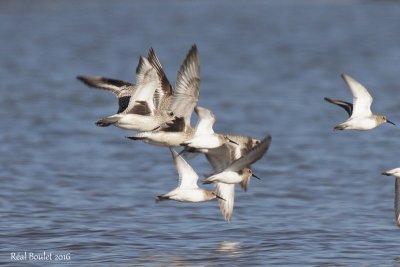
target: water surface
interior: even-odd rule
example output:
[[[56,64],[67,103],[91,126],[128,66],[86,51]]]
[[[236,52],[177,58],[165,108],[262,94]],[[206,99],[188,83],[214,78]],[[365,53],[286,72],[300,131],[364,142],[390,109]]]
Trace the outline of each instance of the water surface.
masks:
[[[0,217],[0,264],[4,266],[334,266],[399,266],[399,249],[400,233],[394,222],[393,201],[393,179],[379,175],[382,171],[399,166],[399,128],[387,124],[368,132],[333,132],[333,126],[347,118],[344,111],[322,100],[324,96],[352,99],[339,74],[348,73],[366,85],[374,97],[373,109],[400,125],[399,84],[400,51],[399,46],[400,5],[393,1],[234,1],[171,2],[153,1],[0,1],[0,117],[2,124],[0,135]],[[75,79],[76,75],[101,75],[134,82],[134,73],[139,55],[145,55],[151,46],[156,50],[171,82],[175,82],[177,70],[192,43],[198,44],[201,60],[201,88],[199,104],[213,110],[217,117],[216,131],[249,135],[259,138],[271,133],[273,141],[268,154],[254,166],[254,171],[262,180],[253,180],[247,193],[237,190],[233,219],[230,225],[223,220],[216,202],[193,204],[172,202],[154,203],[154,197],[175,188],[178,179],[168,150],[123,138],[130,133],[113,127],[101,128],[94,126],[96,119],[115,113],[116,102],[112,95],[88,88]],[[67,261],[11,261],[10,253],[23,251],[71,255]],[[200,175],[210,172],[210,167],[202,156],[189,161]]]

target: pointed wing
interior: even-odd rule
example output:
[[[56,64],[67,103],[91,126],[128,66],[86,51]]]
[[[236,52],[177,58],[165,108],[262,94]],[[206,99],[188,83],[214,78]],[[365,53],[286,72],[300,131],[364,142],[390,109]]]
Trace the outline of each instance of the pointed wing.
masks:
[[[131,96],[135,89],[135,85],[128,82],[99,76],[77,76],[77,80],[78,79],[87,85],[91,87],[104,90],[113,93],[118,99],[118,108],[117,113],[123,112],[128,106]]]
[[[187,55],[178,72],[175,91],[172,100],[171,104],[169,109],[173,111],[177,117],[184,117],[186,126],[190,126],[190,119],[194,108],[197,104],[199,94],[200,80],[200,65],[198,51],[196,45],[193,45],[189,51]]]
[[[369,116],[372,115],[371,109],[370,108],[373,101],[373,99],[369,93],[366,88],[357,81],[350,76],[345,74],[342,74],[342,78],[346,83],[350,90],[353,96],[353,111],[351,117],[365,116]]]
[[[159,109],[164,109],[168,107],[169,105],[170,98],[172,97],[173,93],[173,89],[168,79],[167,78],[162,66],[153,48],[150,48],[149,51],[148,55],[148,59],[153,68],[155,69],[158,77],[159,83],[159,85],[156,90],[154,94],[154,98],[155,106]]]
[[[153,99],[154,93],[157,87],[158,83],[158,77],[156,71],[145,57],[140,57],[138,65],[136,71],[136,81],[137,79],[136,89],[131,96],[129,104],[124,113],[134,113],[134,108],[136,104],[143,105],[141,102],[145,101],[152,115],[155,111]]]
[[[225,200],[218,199],[219,204],[221,212],[225,219],[229,222],[230,222],[233,213],[234,201],[235,188],[235,184],[216,183],[216,195],[217,195],[224,199]]]
[[[349,117],[352,115],[353,108],[353,104],[351,103],[346,102],[338,99],[333,99],[325,97],[324,99],[328,102],[334,104],[335,104],[343,108],[348,113]]]
[[[262,158],[268,149],[271,142],[271,136],[268,135],[268,136],[263,139],[260,143],[251,149],[248,153],[236,160],[230,165],[225,169],[227,170],[234,171],[238,171],[244,169],[242,168],[248,167],[255,162],[261,158]]]
[[[197,182],[198,180],[198,176],[191,166],[184,160],[182,156],[181,156],[174,150],[170,148],[171,153],[178,173],[179,179],[178,188],[185,189],[189,189],[198,188]]]
[[[216,120],[214,113],[207,109],[199,106],[196,106],[194,110],[198,116],[198,120],[195,131],[195,135],[209,134],[213,134],[214,132],[213,130],[213,126]]]
[[[395,217],[397,225],[400,225],[400,178],[396,178],[395,181],[395,197],[394,201]]]
[[[127,96],[131,96],[130,95],[134,89],[134,84],[120,80],[113,79],[100,76],[77,76],[77,79],[81,81],[88,86],[91,87],[104,90],[112,93],[117,97]]]
[[[147,74],[149,70],[153,69],[153,67],[150,63],[148,59],[142,56],[139,57],[138,65],[137,65],[135,73],[136,77],[136,84],[138,84],[143,83]]]

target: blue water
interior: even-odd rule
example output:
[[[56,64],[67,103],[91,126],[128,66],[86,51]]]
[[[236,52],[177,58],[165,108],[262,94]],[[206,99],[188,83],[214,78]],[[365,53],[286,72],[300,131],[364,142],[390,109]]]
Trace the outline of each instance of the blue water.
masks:
[[[400,5],[395,1],[230,1],[116,1],[18,1],[0,1],[0,257],[1,266],[400,266],[400,229],[395,225],[393,207],[393,179],[379,175],[383,171],[399,166],[400,128],[387,124],[368,132],[332,131],[333,127],[347,118],[344,110],[323,101],[324,95],[351,101],[351,95],[340,77],[340,73],[348,73],[365,85],[374,97],[373,110],[400,125],[400,34]],[[248,193],[237,190],[233,218],[230,224],[223,220],[216,202],[194,204],[171,202],[154,203],[154,197],[176,187],[177,177],[168,149],[149,145],[123,138],[130,133],[114,127],[100,128],[94,125],[96,119],[115,113],[117,103],[112,95],[89,88],[75,79],[76,75],[100,75],[134,82],[134,73],[139,55],[145,55],[150,46],[155,49],[171,82],[175,81],[177,71],[187,51],[194,42],[198,45],[201,61],[201,87],[199,104],[213,110],[217,117],[215,131],[263,137],[267,133],[272,134],[272,144],[266,156],[252,167],[261,180],[252,180]],[[52,260],[13,260],[12,253],[52,253]],[[210,172],[210,167],[202,156],[189,161],[200,175]],[[61,261],[53,259],[56,255],[69,257]]]

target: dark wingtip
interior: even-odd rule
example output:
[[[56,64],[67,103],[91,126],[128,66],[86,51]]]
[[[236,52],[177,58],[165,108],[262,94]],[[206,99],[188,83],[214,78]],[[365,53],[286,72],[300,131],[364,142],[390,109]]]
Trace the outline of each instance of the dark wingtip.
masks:
[[[166,197],[162,195],[160,195],[155,198],[155,202],[157,203],[161,201],[168,200],[169,198],[170,197]]]
[[[324,97],[324,100],[330,103],[335,104],[336,104],[334,100],[334,99],[326,97]]]
[[[333,130],[343,130],[345,129],[341,126],[338,125],[334,127]]]
[[[144,139],[144,137],[140,137],[130,136],[126,136],[127,139],[135,140],[139,140]]]
[[[152,46],[151,48],[150,46],[148,54],[148,58],[151,57],[155,56],[155,52]]]
[[[94,84],[90,83],[89,78],[89,76],[85,76],[79,75],[75,77],[77,78],[76,79],[82,82],[86,85],[92,87],[94,86],[92,85]]]
[[[106,122],[102,119],[101,119],[95,122],[95,124],[96,126],[101,127],[107,127],[111,125],[111,123],[108,123]]]

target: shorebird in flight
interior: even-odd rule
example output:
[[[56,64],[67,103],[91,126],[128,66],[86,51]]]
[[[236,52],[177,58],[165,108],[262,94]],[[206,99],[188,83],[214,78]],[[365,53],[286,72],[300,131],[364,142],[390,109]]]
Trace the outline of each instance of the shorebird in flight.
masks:
[[[395,125],[394,123],[387,119],[387,117],[383,115],[376,115],[372,113],[370,108],[373,101],[373,99],[369,93],[366,88],[357,81],[350,76],[345,74],[340,75],[346,83],[350,90],[353,96],[353,103],[346,102],[341,100],[328,98],[326,96],[324,99],[329,102],[337,105],[345,109],[349,116],[349,118],[344,122],[335,126],[334,129],[337,130],[345,130],[349,129],[354,130],[369,130],[374,128],[378,126],[383,123],[389,123]]]
[[[171,191],[165,194],[157,196],[156,201],[173,200],[183,202],[200,202],[212,200],[217,198],[225,201],[214,192],[200,188],[199,188],[197,183],[199,177],[189,164],[174,150],[170,148],[174,162],[176,168],[178,173],[179,178],[179,182],[178,187]]]

